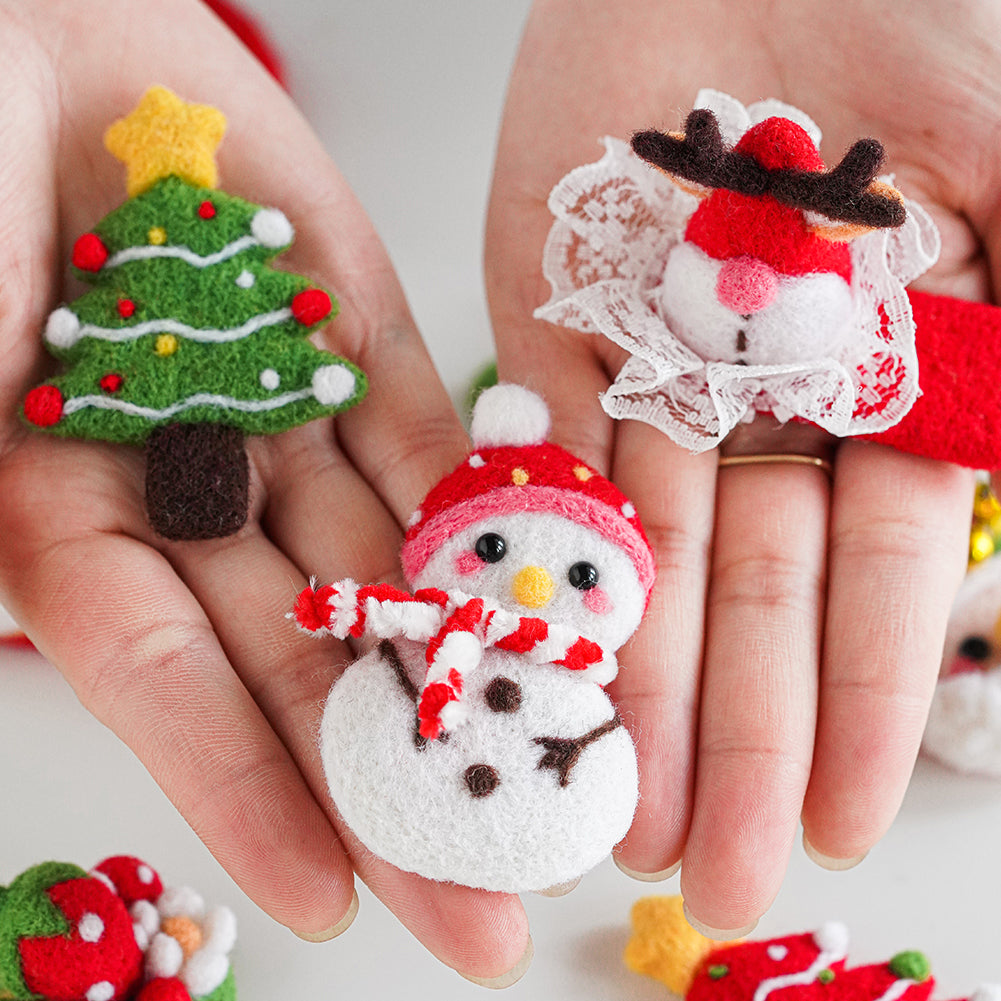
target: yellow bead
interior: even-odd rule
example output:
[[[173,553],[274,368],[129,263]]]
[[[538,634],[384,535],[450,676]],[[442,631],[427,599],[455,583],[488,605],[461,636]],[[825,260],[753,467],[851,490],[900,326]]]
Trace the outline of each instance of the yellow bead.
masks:
[[[163,357],[167,357],[174,354],[178,349],[178,340],[173,334],[161,334],[156,338],[154,350],[157,355]]]
[[[573,467],[573,474],[580,482],[587,482],[593,475],[592,471],[584,465],[577,465]]]
[[[971,533],[970,542],[970,563],[978,563],[992,556],[995,550],[995,543],[993,537],[988,531],[978,530]]]
[[[166,231],[163,227],[155,226],[148,231],[147,237],[149,244],[159,246],[167,243],[167,235]]]
[[[529,482],[529,475],[527,471],[521,467],[517,467],[512,472],[511,478],[514,485],[523,486]]]

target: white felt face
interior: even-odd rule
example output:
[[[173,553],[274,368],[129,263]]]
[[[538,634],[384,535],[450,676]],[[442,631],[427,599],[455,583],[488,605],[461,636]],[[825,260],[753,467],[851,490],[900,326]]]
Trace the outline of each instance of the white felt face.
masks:
[[[679,339],[705,360],[760,365],[817,360],[834,354],[851,329],[853,302],[850,287],[838,274],[824,273],[796,276],[781,275],[760,261],[746,257],[722,261],[710,257],[692,243],[682,241],[669,252],[661,290],[661,305],[669,325]]]
[[[968,574],[957,596],[949,621],[941,673],[924,737],[924,750],[958,770],[1001,777],[1001,590],[1001,558],[995,557]]]
[[[633,562],[625,552],[597,532],[553,513],[522,512],[488,517],[453,535],[430,559],[413,583],[415,587],[457,588],[475,596],[492,597],[512,612],[570,626],[609,650],[617,650],[637,628],[646,602]]]

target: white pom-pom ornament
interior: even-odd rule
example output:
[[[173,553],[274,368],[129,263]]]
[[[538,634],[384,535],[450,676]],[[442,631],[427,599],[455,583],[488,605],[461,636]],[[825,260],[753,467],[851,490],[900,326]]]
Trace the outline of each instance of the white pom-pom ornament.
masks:
[[[258,211],[254,216],[251,222],[251,232],[260,244],[266,247],[275,248],[286,246],[293,241],[294,231],[290,222],[283,212],[274,208],[266,208]]]
[[[79,340],[81,326],[78,317],[68,307],[59,307],[50,314],[47,321],[44,335],[47,342],[54,347],[66,349],[70,348]]]
[[[312,386],[315,397],[321,404],[330,405],[337,405],[348,399],[355,392],[355,377],[352,371],[345,366],[337,365],[328,365],[318,368],[314,373],[312,379]]]
[[[544,401],[536,394],[521,386],[510,384],[502,384],[485,389],[476,401],[471,424],[471,434],[475,447],[520,446],[540,444],[546,440],[550,427],[549,413]]]
[[[847,954],[849,942],[849,933],[846,925],[836,921],[830,921],[824,923],[814,934],[814,941],[818,948],[825,952],[843,956]]]

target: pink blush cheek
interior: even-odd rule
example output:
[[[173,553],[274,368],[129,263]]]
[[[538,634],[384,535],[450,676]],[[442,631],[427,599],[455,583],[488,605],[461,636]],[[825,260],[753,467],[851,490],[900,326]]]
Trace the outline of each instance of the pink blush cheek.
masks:
[[[455,559],[454,566],[457,573],[463,576],[469,576],[477,573],[483,568],[484,564],[474,551],[467,550],[459,553]]]
[[[586,608],[591,612],[598,615],[604,615],[613,611],[614,605],[608,594],[601,587],[595,587],[584,592],[583,601]]]

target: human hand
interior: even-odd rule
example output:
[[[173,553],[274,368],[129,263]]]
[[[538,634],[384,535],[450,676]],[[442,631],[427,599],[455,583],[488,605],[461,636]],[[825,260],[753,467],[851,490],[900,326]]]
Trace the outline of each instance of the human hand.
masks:
[[[690,455],[644,423],[608,420],[597,402],[625,356],[600,337],[555,328],[530,317],[550,296],[539,265],[552,218],[545,203],[552,186],[573,167],[596,160],[602,135],[627,138],[638,128],[678,129],[701,87],[712,87],[748,101],[771,96],[805,109],[824,129],[822,153],[835,162],[855,139],[870,134],[882,139],[899,189],[929,210],[943,237],[941,261],[918,287],[971,299],[986,299],[999,276],[994,157],[984,143],[999,115],[995,82],[1001,67],[996,5],[969,3],[962,14],[931,4],[903,16],[867,0],[834,9],[814,0],[773,5],[538,0],[531,12],[511,84],[499,145],[487,233],[486,268],[502,378],[525,383],[547,396],[554,414],[554,438],[608,473],[636,503],[659,557],[660,578],[645,623],[624,654],[614,693],[637,742],[641,777],[640,809],[617,861],[633,874],[664,874],[683,857],[682,888],[690,914],[707,929],[738,934],[757,919],[777,893],[801,819],[808,853],[824,866],[841,869],[859,860],[886,830],[899,807],[916,755],[937,672],[946,617],[964,566],[972,491],[970,471],[855,440],[838,445],[832,481],[817,466],[718,466],[716,452]],[[821,433],[788,426],[777,435],[759,422],[741,434],[749,451],[808,452],[825,444]]]
[[[2,419],[0,434],[0,590],[3,602],[73,686],[84,705],[131,747],[213,853],[249,895],[276,919],[305,937],[324,938],[347,926],[353,913],[353,868],[436,956],[466,974],[492,978],[512,967],[526,950],[527,926],[517,898],[431,883],[378,862],[340,824],[329,799],[315,743],[322,703],[348,648],[303,637],[284,618],[307,574],[377,580],[397,577],[401,526],[428,488],[465,455],[467,440],[432,367],[384,250],[358,203],[290,100],[201,3],[69,0],[29,3],[0,2],[0,61],[3,65],[0,160]],[[310,276],[337,294],[342,314],[321,333],[327,347],[359,364],[372,381],[368,398],[350,413],[249,443],[252,514],[238,535],[204,542],[167,542],[151,533],[143,507],[143,458],[135,449],[33,434],[17,417],[22,399],[50,363],[40,336],[49,310],[74,294],[62,281],[73,241],[124,199],[124,170],[101,146],[102,130],[133,107],[151,83],[162,83],[189,100],[218,106],[230,123],[219,157],[224,190],[284,210],[298,230],[296,241],[279,266]]]

